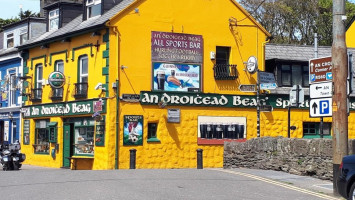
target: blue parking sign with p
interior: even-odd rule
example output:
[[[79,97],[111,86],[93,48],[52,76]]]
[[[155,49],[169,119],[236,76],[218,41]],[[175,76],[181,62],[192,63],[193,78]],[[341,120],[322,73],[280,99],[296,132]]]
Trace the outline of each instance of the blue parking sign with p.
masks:
[[[328,100],[322,100],[324,101],[320,101],[320,114],[329,114],[330,112],[330,107],[329,103],[330,104]]]

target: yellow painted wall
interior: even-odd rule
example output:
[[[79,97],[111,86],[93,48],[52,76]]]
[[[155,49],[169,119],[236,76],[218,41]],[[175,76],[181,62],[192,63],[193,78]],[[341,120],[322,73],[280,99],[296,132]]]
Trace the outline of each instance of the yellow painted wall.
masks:
[[[258,58],[259,69],[264,70],[264,44],[268,34],[258,26],[231,0],[212,1],[208,0],[181,1],[169,0],[150,0],[148,1],[137,1],[130,7],[112,19],[109,24],[115,31],[117,27],[118,42],[113,30],[110,40],[110,56],[118,55],[117,59],[110,59],[111,65],[122,66],[128,66],[123,70],[119,69],[120,89],[120,94],[138,94],[142,91],[152,91],[151,31],[169,32],[202,35],[204,41],[203,46],[204,59],[202,66],[202,93],[242,94],[238,88],[240,84],[251,84],[256,83],[256,74],[251,75],[245,71],[243,62],[247,61],[250,56],[254,56]],[[242,116],[247,117],[247,138],[256,137],[256,109],[239,109],[208,107],[193,107],[173,106],[181,109],[181,123],[167,123],[167,109],[161,109],[157,106],[143,106],[138,103],[121,102],[119,106],[120,115],[119,158],[119,168],[124,169],[129,168],[129,153],[132,148],[137,149],[136,168],[195,168],[197,164],[196,151],[200,147],[203,151],[204,167],[223,167],[223,145],[197,145],[197,116]],[[216,62],[209,57],[211,51],[216,51],[216,46],[231,46],[230,64],[236,64],[239,77],[234,81],[215,81],[213,73],[213,66]],[[124,115],[144,115],[143,146],[123,146],[123,121]],[[157,138],[162,142],[147,142],[147,130],[148,122],[158,122]],[[237,26],[230,26],[230,20],[240,21]],[[139,12],[134,12],[137,7]]]
[[[345,33],[346,39],[346,44],[348,48],[355,48],[355,37],[354,39],[355,31],[355,25],[353,22],[350,27],[346,30],[346,35]]]
[[[29,68],[28,76],[32,76],[31,84],[33,89],[35,68],[36,64],[43,64],[43,78],[47,80],[50,73],[54,71],[54,64],[56,60],[64,60],[64,74],[66,78],[66,83],[64,86],[63,101],[79,101],[84,99],[74,99],[74,83],[77,83],[78,67],[78,57],[85,54],[88,55],[89,76],[88,81],[88,99],[105,97],[105,93],[101,93],[101,90],[94,90],[96,84],[100,82],[106,84],[106,76],[102,74],[102,68],[106,66],[106,60],[103,56],[103,53],[106,49],[106,42],[103,41],[103,36],[108,30],[102,30],[100,36],[91,36],[92,33],[83,34],[83,35],[71,38],[71,42],[53,42],[49,44],[49,48],[42,49],[38,47],[29,49],[29,58],[26,63]],[[105,146],[101,147],[95,147],[94,156],[94,161],[78,161],[78,169],[114,169],[114,157],[115,137],[115,130],[116,108],[115,93],[112,87],[108,87],[111,96],[107,97],[107,103],[106,108],[107,112],[106,117],[106,125]],[[63,166],[63,117],[50,117],[50,122],[58,122],[58,138],[59,150],[56,155],[56,159],[53,159],[50,154],[34,154],[34,147],[32,146],[35,138],[35,120],[40,118],[30,119],[30,137],[30,145],[22,145],[22,152],[26,154],[27,158],[25,162],[27,164],[59,168]],[[50,99],[51,86],[47,84],[43,87],[42,102],[36,103],[29,100],[25,102],[25,105],[45,104],[55,102]],[[97,44],[98,41],[99,47],[93,47],[92,50],[93,55],[91,55],[91,47],[86,47],[75,50],[75,55],[72,61],[73,49],[86,44]],[[56,54],[52,56],[52,62],[50,65],[50,54],[64,50],[68,50],[68,61],[66,62],[64,53]],[[109,86],[116,80],[115,72],[109,78]],[[32,59],[43,55],[47,56],[46,63],[44,58],[36,59]],[[78,116],[64,116],[64,118],[74,118]],[[54,144],[50,144],[50,152],[54,148]],[[91,117],[91,115],[80,116],[81,117]],[[26,92],[30,92],[30,87]],[[31,61],[33,64],[31,70]],[[49,117],[44,118],[48,119]]]

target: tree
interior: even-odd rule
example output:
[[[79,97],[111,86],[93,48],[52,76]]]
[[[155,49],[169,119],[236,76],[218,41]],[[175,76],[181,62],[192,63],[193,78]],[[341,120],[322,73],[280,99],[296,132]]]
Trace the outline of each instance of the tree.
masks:
[[[240,0],[240,4],[262,25],[271,33],[273,37],[272,42],[276,43],[293,44],[307,44],[309,45],[314,43],[314,33],[318,33],[319,39],[319,43],[322,45],[332,45],[332,0]],[[355,14],[355,4],[354,4],[346,0],[346,14],[348,17],[346,25]]]
[[[21,8],[19,15],[18,13],[18,16],[21,20],[29,17],[38,17],[41,15],[38,13],[36,13],[29,10],[27,10],[23,12]]]

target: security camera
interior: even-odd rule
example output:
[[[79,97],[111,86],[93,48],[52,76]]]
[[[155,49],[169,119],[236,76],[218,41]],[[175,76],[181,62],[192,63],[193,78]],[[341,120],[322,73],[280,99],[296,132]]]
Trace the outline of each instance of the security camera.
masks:
[[[96,90],[102,89],[102,83],[98,83],[95,87],[95,91]]]

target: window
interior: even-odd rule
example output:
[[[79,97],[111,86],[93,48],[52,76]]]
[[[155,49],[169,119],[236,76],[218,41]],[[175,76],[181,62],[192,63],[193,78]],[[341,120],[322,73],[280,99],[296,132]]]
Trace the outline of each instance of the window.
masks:
[[[230,49],[230,47],[221,47],[217,46],[216,49],[216,64],[222,64],[229,65]]]
[[[309,69],[308,65],[300,63],[284,63],[279,66],[279,73],[278,78],[277,76],[279,86],[285,86],[290,87],[294,85],[300,85],[305,87],[309,87]]]
[[[36,120],[35,123],[35,136],[34,151],[36,153],[42,153],[49,154],[49,132],[47,128],[47,122],[48,124],[49,120]]]
[[[303,122],[303,138],[320,138],[320,123]],[[325,123],[324,121],[323,126],[323,134],[324,138],[331,138],[331,123]]]
[[[13,72],[9,74],[10,80],[10,85],[9,90],[10,88],[9,95],[9,106],[16,106],[16,87],[17,83],[16,78],[16,71]]]
[[[84,119],[79,121],[75,122],[75,128],[74,149],[74,154],[77,155],[94,155],[94,127],[95,121],[93,120]]]
[[[23,29],[21,30],[20,31],[20,45],[24,44],[28,39],[28,36],[27,29]]]
[[[48,18],[49,20],[49,31],[53,30],[57,30],[59,27],[59,9],[56,9],[51,11],[50,10]]]
[[[156,123],[148,123],[148,140],[146,141],[151,142],[160,142],[160,141],[157,137],[157,128],[158,124]]]
[[[32,97],[31,95],[32,101],[40,101],[42,99],[42,95],[43,71],[43,65],[41,64],[37,64],[39,65],[36,65],[35,83],[34,88],[32,91]]]
[[[8,35],[7,33],[6,39],[7,43],[6,47],[7,45],[7,48],[10,48],[14,46],[14,34],[13,33],[9,33]]]
[[[93,17],[101,15],[101,0],[87,0],[86,4],[87,8],[87,17],[88,19]]]
[[[38,64],[36,67],[36,83],[35,88],[42,88],[43,76],[43,68],[42,64]]]
[[[88,57],[86,56],[82,56],[79,61],[80,63],[80,77],[79,82],[82,83],[87,83],[88,81]]]
[[[64,62],[61,60],[57,61],[55,63],[55,71],[59,71],[63,73],[64,75]]]

